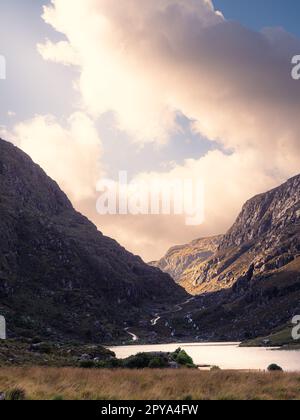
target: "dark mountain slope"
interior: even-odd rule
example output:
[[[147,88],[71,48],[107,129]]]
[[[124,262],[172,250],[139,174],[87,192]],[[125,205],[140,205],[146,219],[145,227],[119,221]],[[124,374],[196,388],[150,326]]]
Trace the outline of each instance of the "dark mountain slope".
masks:
[[[180,283],[183,275],[187,272],[193,271],[201,262],[205,261],[215,253],[222,238],[222,236],[217,236],[215,237],[198,239],[186,245],[172,247],[160,261],[149,263],[152,265],[171,275],[176,282]]]
[[[172,267],[176,267],[176,257],[180,266],[184,266],[185,262],[182,258],[188,260],[188,266],[177,279],[180,284],[197,297],[186,309],[186,322],[182,322],[185,313],[180,313],[180,320],[175,313],[172,321],[173,329],[179,334],[190,325],[194,327],[195,333],[199,339],[209,340],[241,340],[266,335],[290,324],[293,316],[300,313],[300,176],[296,176],[274,190],[254,197],[245,204],[236,222],[226,235],[219,238],[215,251],[204,260],[202,259],[203,241],[198,243],[199,256],[197,253],[197,241],[192,253],[182,252],[172,260]],[[171,275],[178,275],[173,270],[168,270]],[[161,268],[164,258],[159,265]]]
[[[6,316],[9,335],[39,335],[53,338],[91,340],[102,342],[113,342],[127,335],[124,331],[126,325],[138,325],[140,321],[149,319],[152,306],[166,302],[175,303],[186,298],[186,293],[172,281],[170,277],[159,270],[148,266],[138,257],[132,255],[114,241],[102,235],[91,222],[74,210],[67,197],[51,179],[21,151],[9,143],[0,139],[0,313]]]
[[[178,283],[194,294],[209,292],[231,287],[237,282],[270,274],[291,262],[300,255],[300,175],[291,179],[276,189],[253,198],[245,204],[236,222],[226,235],[219,237],[216,249],[205,259],[197,255],[197,249],[193,248],[193,253],[185,252],[172,261],[173,268],[178,265],[187,267],[179,274],[169,269],[168,272],[171,276],[175,276]],[[203,252],[203,245],[200,239],[198,252]],[[163,268],[164,259],[159,262],[158,266]],[[188,264],[183,263],[182,257],[187,260]]]

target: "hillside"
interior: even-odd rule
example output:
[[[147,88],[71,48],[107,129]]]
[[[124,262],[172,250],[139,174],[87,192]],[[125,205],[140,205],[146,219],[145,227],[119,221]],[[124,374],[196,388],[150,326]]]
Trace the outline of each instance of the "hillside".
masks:
[[[205,261],[212,256],[213,256],[218,248],[222,236],[217,236],[215,237],[198,239],[189,244],[181,246],[176,246],[170,249],[165,256],[160,261],[151,263],[154,266],[171,275],[176,282],[180,283],[185,272],[194,270],[198,264]]]
[[[75,211],[67,197],[51,179],[25,154],[11,144],[0,139],[0,313],[6,317],[9,337],[31,337],[36,335],[48,338],[65,340],[70,339],[101,342],[115,342],[128,338],[125,327],[138,325],[142,322],[150,323],[151,314],[156,306],[167,302],[171,305],[185,299],[187,295],[168,275],[155,268],[146,265],[140,258],[129,253],[115,241],[102,235],[90,221]]]
[[[291,336],[291,321],[294,315],[300,315],[300,176],[296,176],[274,190],[254,197],[245,204],[235,223],[226,235],[217,238],[217,244],[213,253],[208,249],[209,239],[195,241],[191,245],[174,248],[156,265],[168,271],[181,286],[196,297],[179,313],[173,313],[166,321],[171,325],[177,336],[192,328],[197,340],[217,341],[221,340],[238,341],[268,336],[272,333],[278,334],[284,331]],[[206,249],[209,258],[204,259]],[[178,271],[177,267],[183,270]]]
[[[177,252],[172,260],[172,265],[166,265],[165,260],[170,260],[170,252],[156,265],[165,270],[190,292],[194,294],[213,292],[218,290],[231,288],[235,283],[241,284],[257,277],[269,276],[296,259],[300,254],[300,175],[291,179],[281,186],[273,190],[255,197],[246,203],[232,228],[222,237],[218,237],[214,253],[207,246],[208,257],[203,259],[203,240],[195,241],[191,246],[179,247]],[[179,273],[173,268],[178,266],[185,268]],[[206,239],[204,243],[210,242]]]

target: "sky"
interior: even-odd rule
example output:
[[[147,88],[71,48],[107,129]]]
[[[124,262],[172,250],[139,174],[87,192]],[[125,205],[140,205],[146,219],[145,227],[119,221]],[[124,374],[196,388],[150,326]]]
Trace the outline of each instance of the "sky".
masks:
[[[0,54],[7,59],[7,79],[0,81],[0,135],[23,149],[64,189],[77,209],[89,217],[103,233],[114,238],[132,252],[141,255],[146,261],[160,258],[171,246],[188,242],[196,238],[225,232],[233,222],[244,202],[252,196],[274,187],[299,172],[299,135],[300,84],[291,79],[291,58],[300,52],[300,2],[294,0],[131,0],[72,0],[1,0],[0,5]],[[106,178],[117,180],[120,170],[127,171],[131,180],[146,182],[156,178],[163,181],[181,178],[203,179],[205,187],[205,222],[199,226],[186,226],[184,216],[102,216],[96,213],[97,194],[96,182]]]
[[[296,36],[300,36],[300,27],[299,23],[300,9],[300,3],[296,0],[251,0],[214,0],[215,7],[223,12],[224,16],[228,19],[234,20],[254,30],[259,31],[265,27],[282,27],[289,32]]]

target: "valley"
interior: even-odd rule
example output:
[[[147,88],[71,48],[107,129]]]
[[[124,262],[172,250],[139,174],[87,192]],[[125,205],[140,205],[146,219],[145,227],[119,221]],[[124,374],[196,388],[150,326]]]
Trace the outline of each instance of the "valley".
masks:
[[[152,264],[168,273],[195,298],[179,319],[174,312],[169,322],[173,324],[173,328],[179,336],[187,329],[198,339],[206,341],[241,341],[268,335],[274,331],[284,329],[300,311],[300,176],[296,176],[279,187],[255,197],[246,203],[232,228],[224,235],[196,240],[187,245],[174,247],[159,261]],[[186,325],[185,319],[196,327],[197,333]]]
[[[8,338],[33,338],[38,335],[45,340],[91,342],[106,344],[190,342],[243,341],[264,337],[287,326],[300,310],[300,176],[294,177],[278,188],[253,198],[246,203],[232,228],[224,235],[196,240],[190,244],[172,248],[161,261],[147,265],[139,258],[129,253],[116,242],[102,235],[90,221],[74,210],[67,197],[49,177],[22,152],[10,144],[0,140],[0,167],[1,193],[0,206],[0,244],[2,251],[0,259],[0,313],[6,318]]]

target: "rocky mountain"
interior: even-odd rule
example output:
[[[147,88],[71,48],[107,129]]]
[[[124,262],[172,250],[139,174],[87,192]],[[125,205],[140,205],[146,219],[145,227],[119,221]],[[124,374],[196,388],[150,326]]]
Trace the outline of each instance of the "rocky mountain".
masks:
[[[174,280],[179,283],[181,282],[183,276],[187,272],[192,272],[197,269],[197,265],[198,265],[214,255],[217,250],[222,237],[223,236],[217,236],[215,237],[198,239],[189,244],[181,246],[176,246],[170,249],[165,256],[160,261],[149,263],[152,265],[171,275]]]
[[[181,335],[184,330],[193,329],[197,340],[217,341],[221,340],[240,341],[250,338],[262,337],[274,332],[281,337],[282,331],[291,333],[291,321],[294,315],[300,315],[300,176],[296,176],[277,188],[253,198],[246,203],[233,226],[224,236],[211,239],[216,242],[214,253],[209,252],[208,258],[203,259],[203,249],[211,242],[196,241],[196,250],[193,245],[176,248],[177,252],[171,251],[157,265],[170,273],[184,287],[196,297],[189,303],[180,314],[174,313],[168,321],[176,335]],[[184,269],[180,272],[174,269],[178,265]]]
[[[254,197],[245,204],[239,216],[233,226],[224,236],[203,240],[195,241],[192,245],[178,248],[176,253],[171,251],[157,265],[175,278],[178,283],[194,294],[209,292],[230,288],[237,283],[241,284],[257,277],[268,275],[292,262],[300,256],[300,176],[296,176],[281,186],[269,192]],[[164,261],[170,261],[170,255],[173,256],[171,264],[167,265]],[[211,254],[205,259],[205,248]],[[209,248],[210,243],[215,244],[215,249]],[[184,268],[178,272],[177,266]]]
[[[170,305],[185,299],[187,295],[183,289],[175,284],[169,276],[158,269],[148,266],[139,258],[129,253],[115,241],[102,235],[90,221],[75,211],[67,197],[51,179],[25,154],[11,144],[0,139],[0,313],[6,317],[9,336],[31,337],[35,335],[53,339],[76,339],[84,341],[115,342],[128,336],[124,328],[150,322],[153,308],[166,302]]]

